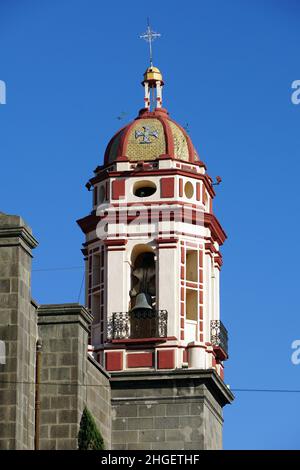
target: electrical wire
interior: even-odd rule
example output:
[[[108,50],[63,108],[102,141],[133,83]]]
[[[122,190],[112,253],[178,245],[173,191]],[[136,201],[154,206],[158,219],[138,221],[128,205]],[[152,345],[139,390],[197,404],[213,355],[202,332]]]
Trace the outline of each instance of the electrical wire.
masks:
[[[260,389],[238,388],[229,388],[230,391],[235,392],[259,393],[300,393],[300,389]],[[40,385],[55,386],[63,386],[86,387],[101,387],[108,388],[108,386],[103,384],[83,384],[71,382],[40,382]],[[35,385],[36,383],[32,381],[9,381],[5,380],[5,381],[0,380],[0,384],[14,384]]]
[[[241,392],[252,393],[300,393],[300,389],[276,389],[246,388],[229,388],[230,391],[237,393]],[[32,272],[46,272],[55,271],[74,270],[85,269],[85,266],[72,266],[68,267],[60,267],[46,268],[32,269]],[[78,386],[89,387],[87,386],[99,387],[103,386],[104,387],[108,387],[104,385],[84,384],[67,383],[57,382],[45,382],[44,385],[59,385]],[[13,384],[23,384],[34,385],[36,382],[12,381],[0,381],[0,383]],[[85,275],[84,274],[81,284],[78,296],[78,302],[79,302],[82,291],[84,280]],[[43,383],[40,384],[43,385]]]
[[[82,279],[80,288],[77,301],[79,304],[80,300],[80,299],[84,283],[85,278],[85,274],[84,272]]]
[[[40,272],[44,271],[45,272],[51,271],[55,271],[72,270],[83,269],[86,267],[82,266],[75,266],[71,267],[62,267],[46,268],[32,269],[32,272]]]

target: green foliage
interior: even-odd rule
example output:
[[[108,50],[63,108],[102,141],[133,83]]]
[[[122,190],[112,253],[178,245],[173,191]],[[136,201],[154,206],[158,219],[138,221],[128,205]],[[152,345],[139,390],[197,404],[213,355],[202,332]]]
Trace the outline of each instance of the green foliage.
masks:
[[[104,442],[101,434],[97,427],[94,419],[92,415],[86,407],[85,407],[81,418],[80,427],[78,435],[78,450],[101,450],[105,449]]]

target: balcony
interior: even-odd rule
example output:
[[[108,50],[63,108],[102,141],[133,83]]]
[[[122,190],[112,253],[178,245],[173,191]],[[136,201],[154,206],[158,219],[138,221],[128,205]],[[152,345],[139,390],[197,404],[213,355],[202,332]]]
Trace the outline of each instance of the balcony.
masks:
[[[225,360],[228,359],[228,333],[223,323],[219,320],[212,320],[211,322],[210,335],[210,339],[216,353],[216,357],[221,360]]]
[[[168,312],[165,310],[150,310],[152,311],[140,312],[136,311],[128,312],[114,312],[108,326],[108,338],[114,342],[122,342],[126,341],[131,342],[137,342],[140,340],[157,341],[167,339],[167,324]]]

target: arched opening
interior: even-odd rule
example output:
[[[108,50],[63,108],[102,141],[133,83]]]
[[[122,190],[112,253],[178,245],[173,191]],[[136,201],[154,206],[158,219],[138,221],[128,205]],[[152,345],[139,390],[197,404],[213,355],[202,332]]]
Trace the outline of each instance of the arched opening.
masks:
[[[130,329],[132,338],[151,337],[157,337],[156,306],[156,264],[155,255],[151,247],[147,245],[138,245],[132,250],[131,263],[131,279],[130,302]]]

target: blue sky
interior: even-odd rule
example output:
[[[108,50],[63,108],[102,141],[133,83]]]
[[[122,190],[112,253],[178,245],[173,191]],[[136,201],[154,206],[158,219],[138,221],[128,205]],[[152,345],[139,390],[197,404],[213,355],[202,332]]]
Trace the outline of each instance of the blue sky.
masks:
[[[31,226],[40,243],[33,262],[33,296],[40,303],[83,301],[83,291],[79,297],[83,274],[81,247],[83,237],[75,221],[91,210],[91,196],[84,187],[94,168],[101,163],[107,142],[120,125],[117,116],[126,111],[125,121],[132,119],[143,104],[143,92],[140,82],[148,60],[147,45],[137,37],[145,30],[147,14],[151,17],[152,27],[163,35],[154,48],[154,61],[161,69],[165,77],[164,103],[173,118],[183,125],[188,124],[191,137],[211,176],[222,175],[223,182],[217,189],[215,211],[229,236],[223,250],[224,259],[221,300],[222,318],[230,333],[230,359],[226,365],[226,381],[234,389],[300,389],[300,367],[291,363],[291,342],[300,337],[299,265],[300,253],[298,246],[299,216],[299,140],[300,107],[291,103],[291,83],[299,78],[300,3],[295,0],[249,0],[165,2],[152,3],[150,10],[140,1],[60,0],[0,0],[0,77],[7,85],[7,105],[0,105],[1,211],[21,214]],[[225,449],[300,449],[299,394],[237,392],[234,404],[225,409],[224,444]]]

